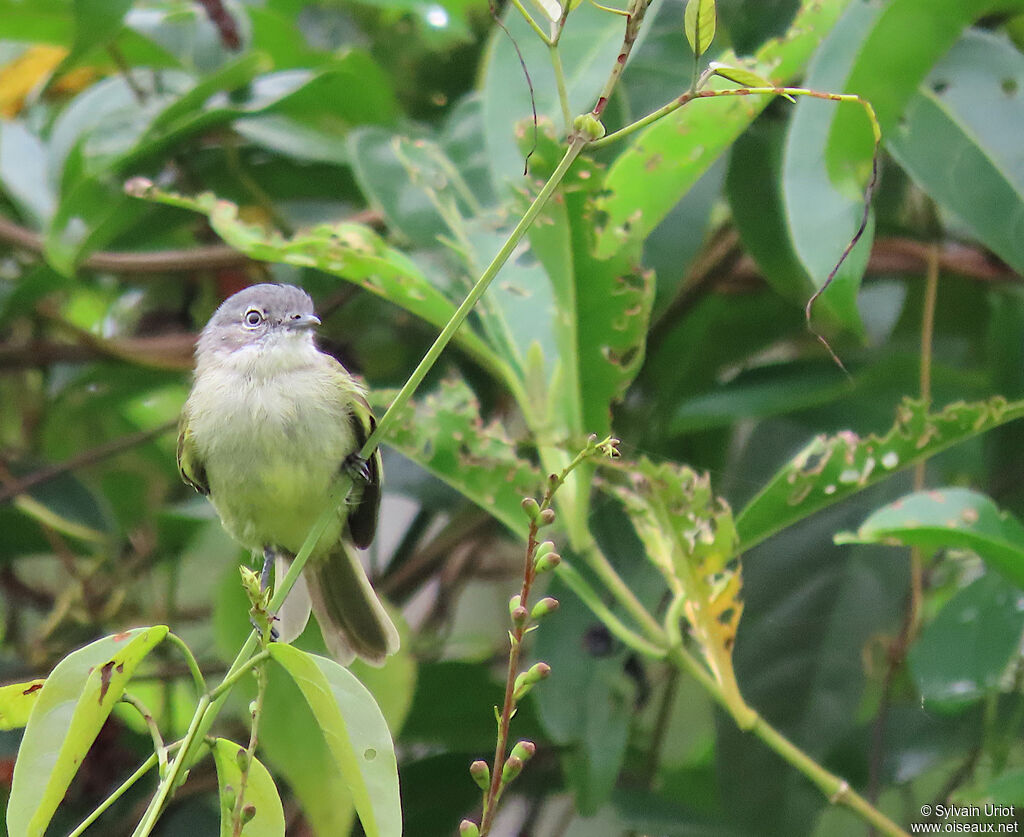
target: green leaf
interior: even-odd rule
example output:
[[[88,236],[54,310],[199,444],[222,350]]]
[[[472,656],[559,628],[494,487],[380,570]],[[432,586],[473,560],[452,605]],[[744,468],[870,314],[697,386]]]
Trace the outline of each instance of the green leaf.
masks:
[[[28,721],[18,754],[7,811],[7,826],[10,833],[32,837],[43,834],[113,706],[119,699],[137,665],[167,633],[165,625],[135,629],[101,639],[68,655],[53,670],[42,687]]]
[[[585,180],[567,182],[564,208],[569,226],[572,264],[571,307],[561,309],[575,312],[575,359],[579,384],[581,425],[578,432],[603,436],[610,432],[611,408],[621,399],[641,368],[645,355],[646,339],[655,292],[654,276],[642,267],[642,243],[639,234],[622,239],[614,252],[598,255],[598,241],[594,221],[596,214],[596,196],[604,190],[600,170],[577,169],[576,176],[589,175]]]
[[[730,97],[716,99],[698,99],[659,120],[632,138],[627,147],[611,166],[605,184],[609,194],[598,203],[598,209],[606,215],[606,222],[598,231],[597,256],[606,256],[618,248],[618,241],[632,234],[644,237],[656,227],[678,201],[767,105],[772,97]],[[780,85],[799,73],[850,0],[806,0],[786,36],[767,42],[756,54],[752,70]],[[737,64],[735,55],[722,55],[722,63]]]
[[[449,228],[446,218],[459,211],[459,173],[438,145],[431,140],[398,135],[382,128],[368,127],[354,131],[349,140],[349,148],[354,172],[361,189],[368,199],[386,215],[388,226],[417,246],[430,248],[438,246],[440,237],[448,232]]]
[[[748,69],[727,65],[720,62],[710,62],[708,67],[714,74],[731,81],[743,87],[753,88],[774,87],[773,83],[767,79]],[[795,98],[789,94],[781,93],[789,102],[796,102]]]
[[[57,197],[48,176],[47,150],[41,139],[20,121],[6,120],[0,123],[0,188],[16,207],[24,219],[37,229],[44,227],[54,212]]]
[[[1008,667],[1018,656],[1024,624],[1024,593],[1008,585],[998,574],[987,574],[956,593],[926,628],[910,650],[908,657],[910,668],[920,694],[924,710],[956,711],[989,695],[1003,690],[1001,684]]]
[[[1018,587],[1024,589],[1024,525],[1007,512],[1001,511],[991,499],[982,494],[962,488],[945,488],[914,493],[899,499],[875,512],[853,533],[842,533],[836,536],[836,543],[880,543],[905,546],[917,546],[929,551],[947,548],[970,549]]]
[[[694,56],[698,57],[707,51],[714,38],[716,27],[716,7],[715,0],[687,0],[684,16],[684,30]]]
[[[886,478],[890,475],[953,445],[1024,415],[1024,401],[1009,402],[998,396],[987,401],[970,403],[958,402],[932,414],[923,402],[906,399],[898,409],[894,426],[882,436],[870,435],[863,438],[848,430],[832,436],[819,435],[781,469],[738,515],[737,524],[741,540],[740,550],[744,551],[787,526]]]
[[[887,135],[887,146],[902,167],[942,208],[953,213],[976,238],[1019,271],[1024,271],[1024,166],[1019,153],[1020,126],[1024,118],[1024,57],[1008,40],[993,34],[974,31],[967,33],[938,64],[910,102],[900,123]]]
[[[540,494],[543,479],[537,468],[517,455],[515,444],[497,422],[485,426],[481,419],[477,399],[461,380],[447,380],[435,392],[402,410],[385,442],[425,468],[497,518],[518,536],[523,532],[522,497]],[[382,408],[394,397],[389,393],[374,391],[371,396],[373,406]]]
[[[856,61],[846,78],[843,92],[857,93],[873,104],[884,137],[890,133],[927,73],[940,57],[946,53],[966,26],[994,9],[1021,9],[1024,5],[1020,0],[893,0],[881,8],[876,22],[865,39],[858,44]],[[840,108],[836,113],[829,132],[827,147],[828,170],[837,184],[852,177],[858,183],[864,180],[873,142],[869,127],[857,109]]]
[[[281,800],[272,776],[265,766],[253,756],[249,761],[243,800],[244,808],[252,807],[253,811],[252,819],[244,820],[243,833],[246,837],[285,837],[285,820]],[[218,778],[221,818],[220,837],[233,837],[233,817],[237,796],[241,790],[242,774],[238,757],[247,757],[245,748],[230,740],[218,738],[211,745]],[[267,721],[279,722],[268,717]]]
[[[275,643],[270,646],[271,657],[282,666],[300,689],[319,725],[336,766],[351,791],[355,806],[367,837],[401,837],[402,817],[399,794],[397,765],[391,736],[381,712],[369,691],[346,669],[329,659],[308,654],[294,647]]]
[[[385,124],[394,121],[398,114],[398,103],[388,77],[368,53],[361,50],[350,50],[339,58],[318,67],[316,73],[300,70],[274,74],[275,83],[280,84],[290,77],[308,76],[308,80],[275,103],[261,110],[258,114],[239,119],[234,127],[252,141],[297,159],[346,165],[350,160],[345,138],[355,126],[366,124]],[[333,103],[330,108],[321,107],[324,101]]]
[[[46,679],[38,679],[29,682],[12,684],[0,687],[0,729],[9,730],[23,727],[27,724],[31,711],[37,702],[41,689]]]

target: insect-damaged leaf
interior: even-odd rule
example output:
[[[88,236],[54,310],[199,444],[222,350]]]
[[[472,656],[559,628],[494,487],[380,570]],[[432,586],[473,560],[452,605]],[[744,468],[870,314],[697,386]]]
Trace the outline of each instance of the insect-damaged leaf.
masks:
[[[620,497],[649,557],[661,572],[701,647],[705,658],[716,680],[727,694],[740,700],[732,663],[732,652],[743,607],[740,597],[742,581],[739,563],[735,559],[738,537],[731,510],[726,502],[712,493],[709,477],[673,463],[657,465],[643,458],[630,469],[630,485],[615,485],[612,490]]]
[[[1009,402],[998,396],[982,402],[957,402],[936,413],[930,413],[925,402],[908,398],[898,407],[894,426],[882,436],[870,435],[862,437],[851,431],[843,431],[831,436],[819,435],[782,468],[737,516],[741,552],[746,550],[787,526],[886,478],[890,475],[957,443],[1024,415],[1024,401]]]
[[[412,405],[405,405],[389,434],[386,442],[482,507],[519,535],[522,529],[522,497],[538,495],[542,490],[543,479],[535,466],[518,456],[513,442],[498,423],[483,424],[476,397],[462,380],[445,380],[438,390]],[[394,393],[375,391],[371,395],[371,406],[383,408],[393,399]]]

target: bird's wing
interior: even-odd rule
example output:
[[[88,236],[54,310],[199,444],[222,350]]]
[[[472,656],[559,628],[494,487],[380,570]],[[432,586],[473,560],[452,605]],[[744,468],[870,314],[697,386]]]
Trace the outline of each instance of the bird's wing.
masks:
[[[190,432],[187,405],[182,414],[179,426],[179,433],[177,443],[177,461],[179,472],[184,482],[191,486],[201,494],[208,495],[210,491],[205,466],[198,454]]]
[[[350,507],[348,523],[352,541],[360,548],[367,548],[372,541],[376,531],[381,494],[382,470],[380,449],[378,447],[366,462],[364,474],[355,477],[356,483],[362,490],[355,504]],[[357,396],[350,417],[359,448],[364,444],[376,425],[374,417],[368,403],[361,396]]]

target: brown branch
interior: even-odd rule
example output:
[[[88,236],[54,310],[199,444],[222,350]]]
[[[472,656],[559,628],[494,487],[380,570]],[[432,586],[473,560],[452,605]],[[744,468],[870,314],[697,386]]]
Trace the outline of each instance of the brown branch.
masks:
[[[165,434],[176,428],[178,420],[174,420],[145,431],[141,431],[111,440],[81,453],[63,462],[46,466],[37,470],[32,473],[8,483],[0,489],[0,504],[10,501],[14,497],[42,484],[70,472],[99,462]]]
[[[215,244],[178,249],[145,252],[125,251],[95,252],[86,257],[79,266],[86,269],[116,273],[144,275],[172,272],[192,272],[244,266],[251,261],[249,257],[226,244]],[[35,254],[42,254],[44,250],[43,236],[0,215],[0,242],[5,242]],[[377,228],[383,227],[383,219],[380,213],[373,210],[363,210],[346,219],[350,223],[362,223]]]
[[[42,368],[57,363],[77,363],[100,359],[116,359],[171,370],[186,370],[191,368],[195,337],[192,333],[174,333],[160,336],[110,339],[82,339],[74,343],[37,339],[19,344],[0,344],[0,372],[33,368]]]
[[[121,273],[140,274],[199,271],[241,266],[249,261],[248,257],[225,244],[218,244],[181,249],[147,252],[96,252],[85,258],[81,266],[90,269]],[[0,215],[0,240],[36,254],[43,254],[44,248],[42,236]]]

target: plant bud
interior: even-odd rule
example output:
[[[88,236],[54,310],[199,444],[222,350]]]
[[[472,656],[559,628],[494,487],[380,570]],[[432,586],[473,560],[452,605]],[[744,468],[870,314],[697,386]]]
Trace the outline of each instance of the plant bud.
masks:
[[[243,826],[253,820],[256,814],[256,806],[250,804],[243,807],[240,813],[240,819]]]
[[[477,824],[468,819],[464,819],[460,824],[459,829],[460,837],[479,837],[479,828]]]
[[[535,572],[542,573],[552,570],[561,563],[561,555],[555,552],[549,552],[535,561]]]
[[[502,770],[501,779],[503,786],[514,780],[520,773],[524,765],[523,761],[519,758],[515,756],[511,756],[506,760]]]
[[[512,748],[511,756],[517,757],[524,763],[528,761],[536,752],[536,745],[532,742],[528,740],[521,740]]]
[[[240,747],[236,753],[236,763],[240,771],[245,772],[249,769],[250,764],[249,755],[246,749]]]
[[[559,605],[558,600],[552,597],[545,597],[535,604],[530,614],[531,618],[538,619],[548,615],[558,609]]]
[[[547,526],[554,522],[556,515],[554,509],[550,508],[547,508],[540,512],[538,523],[539,527]]]
[[[535,561],[554,551],[555,547],[554,543],[550,540],[545,540],[536,547],[534,554]]]
[[[514,692],[513,697],[517,701],[524,697],[536,683],[550,675],[551,669],[547,663],[539,662],[526,671],[519,674],[514,681]]]
[[[522,507],[527,516],[531,521],[535,520],[540,511],[539,505],[535,499],[531,497],[527,497],[522,500]]]
[[[490,771],[487,763],[482,760],[476,760],[470,765],[469,772],[474,781],[482,790],[487,791],[490,784]]]

